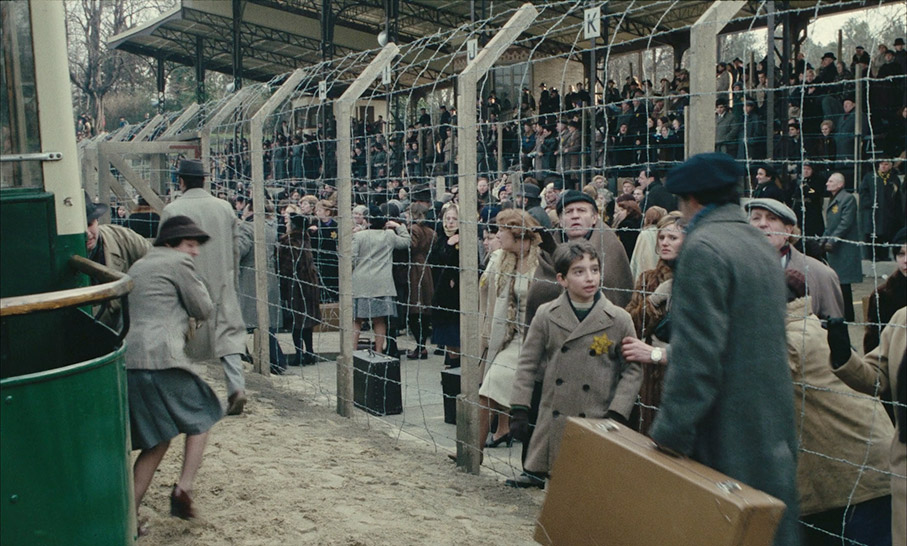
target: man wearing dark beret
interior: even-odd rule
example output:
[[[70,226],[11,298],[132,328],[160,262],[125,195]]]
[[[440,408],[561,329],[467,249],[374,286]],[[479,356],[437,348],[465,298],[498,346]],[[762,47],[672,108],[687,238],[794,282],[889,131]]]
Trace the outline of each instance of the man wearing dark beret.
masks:
[[[649,433],[659,447],[668,452],[690,457],[733,478],[775,496],[787,505],[773,542],[775,546],[798,544],[798,497],[796,484],[797,442],[795,430],[793,390],[787,361],[785,329],[786,285],[778,255],[761,232],[749,225],[741,208],[737,187],[744,170],[728,155],[720,153],[697,154],[669,172],[665,187],[679,197],[679,209],[690,223],[676,267],[672,295],[670,348],[661,407]]]

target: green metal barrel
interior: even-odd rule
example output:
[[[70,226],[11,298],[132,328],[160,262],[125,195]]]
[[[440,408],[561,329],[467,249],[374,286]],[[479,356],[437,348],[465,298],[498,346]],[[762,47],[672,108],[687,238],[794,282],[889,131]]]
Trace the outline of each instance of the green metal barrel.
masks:
[[[99,357],[58,368],[0,380],[0,495],[0,543],[14,545],[46,544],[75,545],[120,545],[134,543],[136,526],[130,459],[129,417],[124,346]],[[88,335],[81,342],[91,343]]]

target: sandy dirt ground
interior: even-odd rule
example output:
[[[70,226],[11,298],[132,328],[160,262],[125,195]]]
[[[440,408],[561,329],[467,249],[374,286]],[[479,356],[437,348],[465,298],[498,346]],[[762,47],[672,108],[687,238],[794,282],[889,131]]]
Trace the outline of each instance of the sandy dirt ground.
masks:
[[[533,544],[534,523],[545,494],[538,490],[517,490],[505,487],[497,477],[485,470],[479,477],[459,471],[447,457],[447,451],[409,437],[373,418],[366,427],[361,419],[346,419],[336,414],[328,396],[307,393],[302,377],[269,381],[252,373],[246,378],[251,400],[243,416],[225,418],[212,429],[202,467],[196,480],[193,496],[199,518],[189,522],[169,516],[169,492],[179,473],[182,456],[182,437],[175,438],[151,485],[139,511],[140,518],[148,518],[148,535],[138,539],[139,546],[168,545],[291,545],[304,544],[361,546],[394,545]],[[209,366],[204,376],[221,396],[224,384],[217,369]]]

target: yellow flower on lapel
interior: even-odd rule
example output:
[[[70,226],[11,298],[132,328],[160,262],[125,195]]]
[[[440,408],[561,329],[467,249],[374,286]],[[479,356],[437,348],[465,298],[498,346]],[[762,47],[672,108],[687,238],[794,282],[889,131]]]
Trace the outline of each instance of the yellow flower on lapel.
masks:
[[[837,214],[839,210],[839,208],[837,204],[834,204],[831,209],[832,213]]]
[[[603,335],[593,337],[593,342],[590,348],[590,354],[597,356],[607,353],[613,344],[613,342],[608,337],[606,333],[601,334]]]
[[[338,236],[336,231],[332,231],[331,234],[331,238],[333,239],[337,239],[337,235]]]

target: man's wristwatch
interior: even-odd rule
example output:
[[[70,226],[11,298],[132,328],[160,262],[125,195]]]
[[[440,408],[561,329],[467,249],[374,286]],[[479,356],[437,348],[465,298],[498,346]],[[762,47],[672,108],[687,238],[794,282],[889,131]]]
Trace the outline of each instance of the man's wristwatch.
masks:
[[[650,354],[650,358],[654,364],[660,364],[664,357],[664,351],[660,348],[654,348]]]

